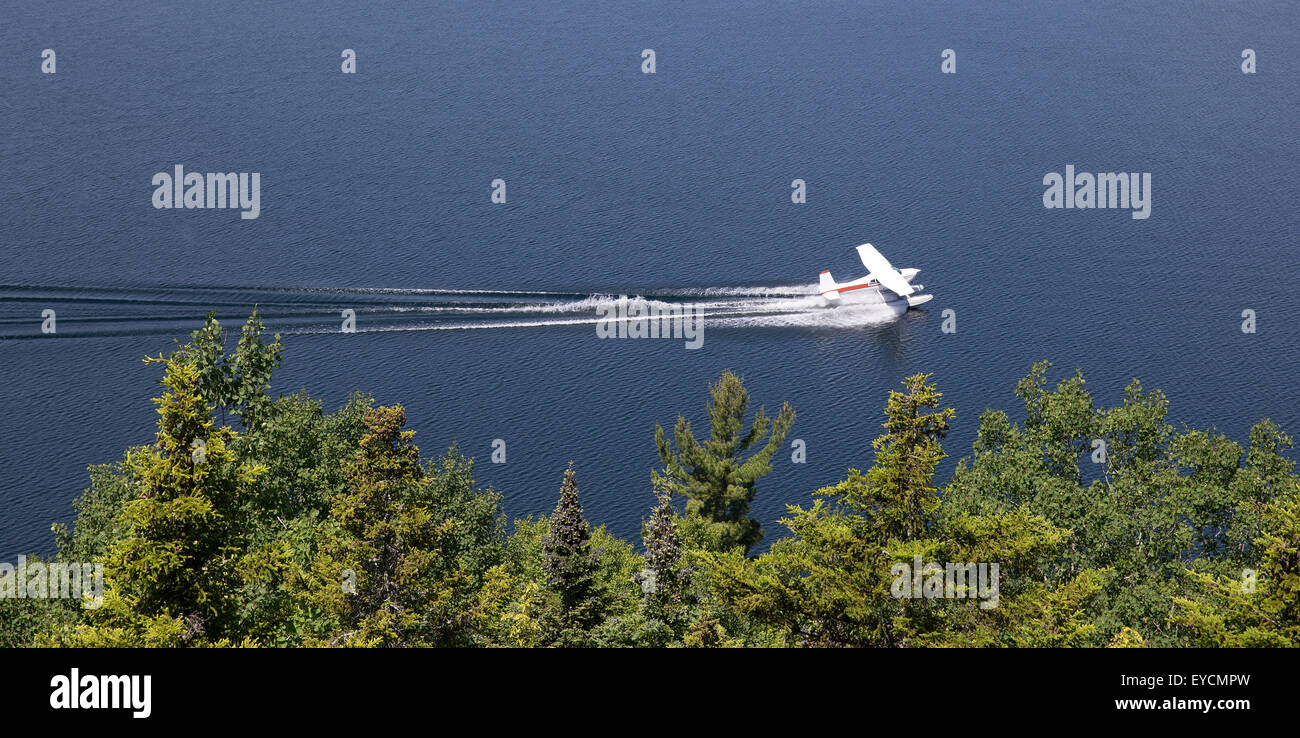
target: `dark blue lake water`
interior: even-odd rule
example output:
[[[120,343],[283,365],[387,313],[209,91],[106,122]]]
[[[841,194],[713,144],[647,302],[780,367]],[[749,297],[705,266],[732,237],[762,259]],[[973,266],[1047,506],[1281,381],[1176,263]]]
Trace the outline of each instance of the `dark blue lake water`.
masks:
[[[456,441],[479,460],[478,479],[502,491],[512,518],[552,510],[565,464],[574,460],[587,516],[634,540],[650,504],[654,425],[686,413],[701,427],[708,382],[730,367],[771,411],[790,400],[808,463],[793,465],[786,450],[760,485],[755,510],[773,539],[785,506],[869,463],[886,393],[910,372],[930,371],[958,414],[943,475],[968,451],[983,408],[1018,409],[1011,389],[1036,358],[1055,361],[1054,379],[1081,367],[1099,401],[1116,403],[1131,376],[1168,392],[1175,422],[1217,427],[1239,441],[1261,416],[1300,431],[1297,172],[1300,168],[1300,4],[1170,3],[552,3],[68,3],[10,4],[0,25],[0,285],[3,411],[0,415],[0,560],[53,549],[49,523],[69,520],[89,464],[118,460],[124,447],[152,440],[157,369],[140,364],[195,328],[210,308],[236,326],[256,303],[286,343],[276,391],[308,390],[334,409],[356,388],[405,407],[426,456]],[[865,272],[851,247],[870,240],[899,267],[917,267],[934,301],[890,324],[812,307],[805,298],[823,268],[846,280]],[[591,321],[599,301],[622,293],[709,310],[700,351],[671,340],[598,340]],[[155,210],[151,177],[178,164],[193,172],[260,172],[260,218],[243,221],[235,210]],[[1043,177],[1070,164],[1085,172],[1151,172],[1151,217],[1133,220],[1127,210],[1046,210]],[[358,333],[339,333],[342,309],[356,310]],[[507,464],[488,463],[495,438],[507,441]],[[340,73],[342,49],[357,51],[357,74]],[[41,334],[41,312],[56,310],[57,334]],[[57,73],[40,73],[44,48],[57,51]],[[491,181],[507,181],[507,203],[491,203]],[[807,181],[807,203],[790,202],[794,178]],[[642,49],[656,50],[656,74],[642,74]],[[956,51],[957,74],[941,73],[943,49]],[[1244,48],[1257,52],[1257,74],[1242,74]],[[1241,332],[1244,309],[1257,311],[1257,333]],[[955,310],[957,332],[942,333],[943,310]]]

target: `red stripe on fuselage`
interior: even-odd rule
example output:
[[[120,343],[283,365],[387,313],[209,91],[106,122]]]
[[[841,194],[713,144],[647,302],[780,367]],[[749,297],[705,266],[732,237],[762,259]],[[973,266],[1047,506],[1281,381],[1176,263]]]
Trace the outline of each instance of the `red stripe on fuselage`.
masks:
[[[871,283],[837,288],[834,290],[823,291],[819,293],[823,295],[833,291],[836,292],[843,292],[861,289],[880,287],[879,283],[875,282]]]

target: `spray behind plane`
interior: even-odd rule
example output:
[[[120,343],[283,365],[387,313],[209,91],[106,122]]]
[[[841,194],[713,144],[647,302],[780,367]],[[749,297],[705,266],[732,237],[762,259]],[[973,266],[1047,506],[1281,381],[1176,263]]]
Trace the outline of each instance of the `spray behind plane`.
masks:
[[[896,270],[887,259],[868,243],[856,247],[863,264],[869,269],[867,275],[851,282],[837,283],[828,270],[821,271],[819,279],[819,290],[822,297],[833,307],[845,303],[889,304],[905,310],[909,307],[918,306],[933,299],[933,295],[919,294],[925,285],[910,283],[921,270],[914,268]]]

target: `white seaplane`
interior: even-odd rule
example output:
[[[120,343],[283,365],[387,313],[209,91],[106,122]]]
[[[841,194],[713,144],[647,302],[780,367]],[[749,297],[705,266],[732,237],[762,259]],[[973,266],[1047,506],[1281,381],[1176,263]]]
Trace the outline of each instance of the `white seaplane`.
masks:
[[[895,269],[888,260],[868,243],[856,247],[862,261],[869,271],[867,275],[851,282],[837,283],[828,270],[821,271],[819,278],[819,293],[832,308],[844,303],[863,304],[881,304],[899,309],[900,314],[908,308],[924,304],[932,299],[934,295],[920,294],[925,285],[911,283],[920,270],[915,268]]]

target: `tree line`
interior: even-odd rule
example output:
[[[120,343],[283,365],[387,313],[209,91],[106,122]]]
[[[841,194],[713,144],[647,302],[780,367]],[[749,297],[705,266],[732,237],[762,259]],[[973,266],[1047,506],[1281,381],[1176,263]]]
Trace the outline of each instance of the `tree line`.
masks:
[[[401,405],[381,406],[359,393],[332,414],[304,392],[271,398],[268,389],[284,348],[253,312],[230,354],[214,316],[170,354],[145,359],[162,370],[155,443],[127,449],[119,462],[93,466],[72,527],[54,524],[58,562],[101,562],[105,576],[102,607],[90,609],[73,600],[0,598],[0,645],[52,647],[944,647],[1279,647],[1300,645],[1300,482],[1288,457],[1291,438],[1266,418],[1251,428],[1246,447],[1213,430],[1173,427],[1165,394],[1131,381],[1120,406],[1097,406],[1078,371],[1050,386],[1048,362],[1038,362],[1014,389],[1024,411],[985,410],[972,449],[944,485],[934,479],[953,417],[930,374],[913,374],[887,396],[873,464],[813,493],[809,504],[787,506],[783,535],[755,555],[766,535],[749,509],[796,417],[788,403],[773,417],[753,407],[742,378],[728,371],[708,389],[707,428],[698,436],[686,416],[653,434],[661,465],[651,473],[639,548],[585,519],[576,467],[557,473],[559,496],[553,514],[508,522],[500,493],[475,485],[473,461],[453,446],[438,457],[421,456]],[[919,562],[996,562],[999,574],[995,606],[962,595],[899,597],[898,567]],[[917,591],[935,582],[915,571]],[[1085,479],[1088,459],[1101,473]]]

